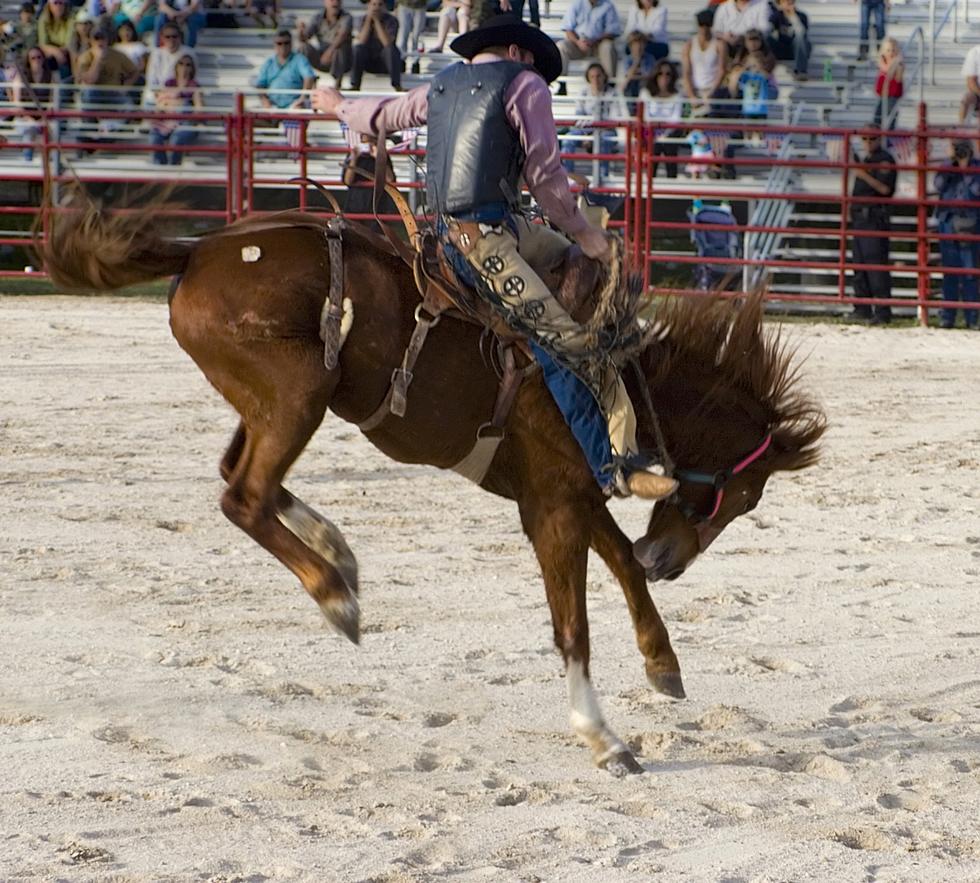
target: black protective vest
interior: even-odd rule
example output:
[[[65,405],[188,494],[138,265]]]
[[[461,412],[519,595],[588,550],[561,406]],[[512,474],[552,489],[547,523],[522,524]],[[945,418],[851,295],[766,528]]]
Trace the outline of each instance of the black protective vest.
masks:
[[[441,214],[463,215],[490,204],[502,204],[512,209],[518,206],[520,189],[519,182],[525,159],[518,135],[508,121],[505,111],[504,98],[511,83],[520,72],[534,68],[515,62],[502,61],[477,64],[455,64],[443,70],[434,79],[428,92],[427,189],[429,208]]]

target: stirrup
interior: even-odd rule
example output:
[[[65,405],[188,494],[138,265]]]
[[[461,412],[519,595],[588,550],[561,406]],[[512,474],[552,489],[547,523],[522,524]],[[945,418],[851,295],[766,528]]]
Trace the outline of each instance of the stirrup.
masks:
[[[634,471],[626,477],[625,484],[630,494],[639,498],[649,500],[661,500],[671,496],[677,489],[679,484],[675,479],[645,471]]]

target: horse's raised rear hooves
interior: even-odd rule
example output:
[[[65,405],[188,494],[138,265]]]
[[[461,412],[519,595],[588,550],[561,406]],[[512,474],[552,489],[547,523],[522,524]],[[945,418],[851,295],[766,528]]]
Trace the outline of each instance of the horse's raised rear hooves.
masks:
[[[648,669],[647,674],[648,680],[652,687],[658,692],[671,698],[680,699],[686,698],[686,694],[680,673],[676,672],[650,672]]]
[[[609,756],[602,760],[598,761],[598,766],[618,778],[621,778],[631,774],[641,774],[646,771],[636,760],[632,753],[627,750],[623,750]]]
[[[359,606],[356,596],[352,593],[346,598],[335,598],[318,602],[320,608],[329,623],[334,629],[343,634],[355,644],[359,644]]]

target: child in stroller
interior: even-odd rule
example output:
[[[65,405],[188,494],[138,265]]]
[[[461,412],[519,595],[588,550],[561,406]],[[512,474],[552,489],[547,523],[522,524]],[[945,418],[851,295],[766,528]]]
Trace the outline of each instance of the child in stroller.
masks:
[[[700,258],[738,258],[741,246],[739,232],[729,229],[737,223],[730,206],[726,201],[716,205],[705,205],[700,199],[696,199],[687,214],[690,221],[695,224],[717,226],[717,229],[692,229],[690,235]],[[726,263],[703,263],[695,265],[694,273],[695,289],[705,291],[714,289],[733,290],[737,288],[740,269],[737,265]]]

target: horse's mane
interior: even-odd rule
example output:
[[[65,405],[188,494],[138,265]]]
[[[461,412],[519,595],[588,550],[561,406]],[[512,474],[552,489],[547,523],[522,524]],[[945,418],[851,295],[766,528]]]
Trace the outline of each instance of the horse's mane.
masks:
[[[700,408],[704,412],[731,409],[734,403],[767,423],[777,450],[781,452],[778,469],[799,470],[814,464],[819,456],[818,442],[826,429],[826,418],[821,408],[799,388],[801,362],[796,359],[796,348],[787,344],[780,331],[763,328],[762,292],[742,300],[705,297],[664,299],[657,306],[652,319],[659,331],[656,341],[647,351],[645,360],[655,373],[651,380],[654,388],[672,374],[713,378]],[[699,455],[700,450],[683,451],[679,449],[683,441],[675,441],[677,455]],[[688,437],[697,445],[698,433],[686,433]]]

